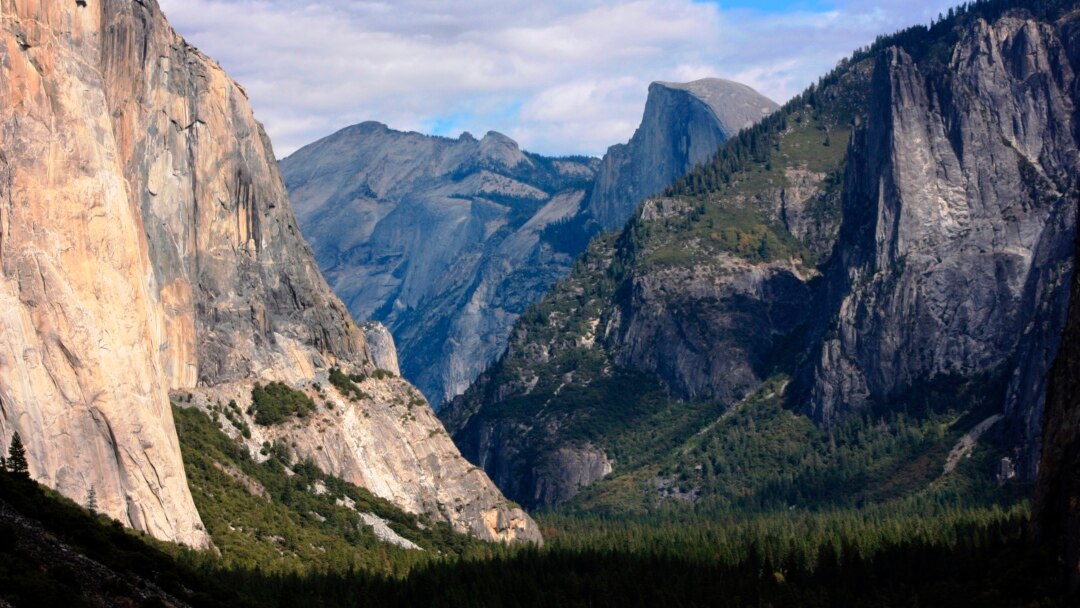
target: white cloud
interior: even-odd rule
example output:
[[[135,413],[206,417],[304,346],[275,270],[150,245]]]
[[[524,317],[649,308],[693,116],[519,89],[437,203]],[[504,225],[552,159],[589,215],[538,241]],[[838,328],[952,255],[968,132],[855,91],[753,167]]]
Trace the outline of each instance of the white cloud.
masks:
[[[549,154],[602,154],[607,145],[628,140],[640,118],[649,82],[656,80],[684,81],[712,75],[742,81],[781,102],[800,91],[853,49],[869,42],[878,34],[927,20],[951,4],[941,0],[837,1],[823,12],[763,13],[692,0],[589,0],[540,2],[517,0],[399,0],[391,2],[335,0],[159,0],[174,27],[192,43],[218,60],[246,89],[280,156],[345,126],[372,119],[402,130],[429,130],[435,125],[481,134],[494,129],[515,137],[526,149]]]

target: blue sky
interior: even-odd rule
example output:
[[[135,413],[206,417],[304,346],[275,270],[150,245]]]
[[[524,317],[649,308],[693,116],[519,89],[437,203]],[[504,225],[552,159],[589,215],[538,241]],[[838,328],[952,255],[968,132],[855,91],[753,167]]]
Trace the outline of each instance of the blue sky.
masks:
[[[158,0],[175,28],[190,42],[219,61],[245,88],[280,157],[350,124],[374,119],[395,128],[455,137],[465,130],[479,137],[493,129],[516,139],[525,149],[547,154],[602,154],[609,145],[626,141],[639,123],[650,81],[687,81],[712,75],[746,83],[780,103],[798,93],[851,51],[884,33],[927,21],[953,4],[951,0],[767,0],[758,3],[745,0],[434,0]]]
[[[713,4],[722,9],[752,9],[760,12],[771,13],[781,13],[797,11],[810,11],[821,12],[835,8],[835,4],[831,2],[814,0],[765,0],[756,2],[751,0],[696,0],[702,4]]]

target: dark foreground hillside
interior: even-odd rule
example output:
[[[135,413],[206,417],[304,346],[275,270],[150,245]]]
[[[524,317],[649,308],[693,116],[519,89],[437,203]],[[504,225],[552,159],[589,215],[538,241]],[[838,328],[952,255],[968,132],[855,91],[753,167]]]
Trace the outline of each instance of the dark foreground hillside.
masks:
[[[766,514],[741,520],[685,517],[650,520],[612,520],[550,516],[546,521],[548,546],[514,549],[492,545],[488,554],[467,559],[430,560],[400,578],[319,567],[318,563],[303,571],[270,574],[258,569],[227,568],[219,558],[150,540],[90,512],[32,482],[0,472],[0,605],[25,606],[604,606],[1068,606],[1070,599],[1056,594],[1055,564],[1028,539],[1028,509],[907,503],[859,511]]]

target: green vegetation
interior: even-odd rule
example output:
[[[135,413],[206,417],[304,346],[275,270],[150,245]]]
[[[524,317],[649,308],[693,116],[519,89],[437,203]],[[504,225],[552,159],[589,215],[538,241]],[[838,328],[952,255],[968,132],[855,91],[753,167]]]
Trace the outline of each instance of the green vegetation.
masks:
[[[1032,541],[1025,487],[994,482],[991,472],[1000,458],[989,436],[948,475],[941,465],[959,437],[1001,406],[984,398],[1000,378],[945,378],[915,386],[825,429],[785,404],[789,351],[763,363],[765,382],[755,393],[730,404],[672,399],[657,378],[621,370],[603,346],[603,325],[631,297],[636,273],[693,266],[728,254],[752,264],[789,259],[817,265],[840,221],[841,172],[851,118],[866,106],[857,80],[866,78],[870,59],[888,45],[902,45],[930,73],[946,58],[958,24],[1018,7],[1050,20],[1075,4],[1056,0],[997,0],[966,5],[943,21],[883,38],[855,55],[761,126],[744,133],[667,192],[676,209],[651,221],[636,218],[622,235],[600,235],[578,262],[573,275],[523,316],[515,331],[523,336],[470,399],[484,402],[486,418],[549,422],[572,443],[597,443],[616,460],[615,472],[559,511],[537,515],[547,540],[544,548],[491,545],[451,532],[448,526],[407,514],[358,487],[324,475],[312,463],[294,462],[288,444],[266,444],[258,457],[227,437],[208,416],[194,409],[174,410],[192,494],[220,555],[190,552],[124,529],[25,479],[25,450],[12,448],[0,481],[0,599],[15,605],[92,605],[86,595],[101,585],[39,550],[28,536],[37,525],[111,570],[150,581],[194,606],[784,606],[1076,606],[1078,598],[1060,595],[1057,561]],[[820,190],[805,206],[817,225],[807,236],[794,238],[770,202],[799,172],[814,174],[809,183]],[[315,409],[305,394],[272,384],[253,396],[252,413],[269,425]],[[372,512],[425,551],[400,550],[376,539],[357,512]],[[152,605],[132,576],[104,583],[123,605]],[[331,383],[349,399],[363,399],[362,377],[332,371]],[[520,448],[538,455],[552,446],[535,423]],[[213,410],[244,434],[233,404]],[[491,397],[511,382],[530,388],[504,398]],[[579,232],[551,235],[570,243]]]
[[[983,501],[988,495],[1009,498],[1025,488],[995,484],[994,473],[1003,456],[992,429],[949,475],[944,474],[946,458],[961,436],[1001,409],[999,378],[918,378],[915,385],[891,395],[872,395],[867,410],[841,411],[829,429],[811,419],[805,391],[786,391],[787,376],[803,379],[812,373],[817,348],[835,325],[820,310],[790,311],[835,287],[821,276],[840,231],[846,159],[855,124],[867,124],[875,65],[887,46],[900,46],[910,54],[928,81],[939,78],[955,41],[976,18],[992,19],[1017,6],[1050,21],[1076,4],[1055,0],[1035,2],[997,0],[966,4],[928,27],[916,27],[878,40],[872,47],[860,50],[774,114],[725,143],[713,158],[679,178],[662,196],[643,205],[620,234],[596,237],[569,276],[520,317],[505,356],[444,416],[464,454],[478,458],[485,450],[475,444],[496,428],[518,478],[531,480],[560,448],[594,444],[614,460],[614,472],[579,495],[571,508],[616,516],[653,513],[667,509],[749,513],[797,506],[816,509],[854,507],[937,491]],[[748,366],[763,388],[745,400],[734,385],[722,402],[693,400],[679,384],[695,372],[692,359],[708,348],[714,364],[730,353],[732,370]],[[678,341],[682,350],[654,344],[665,356],[689,359],[675,373],[647,353],[649,339]],[[662,379],[634,371],[659,369]],[[1053,183],[1031,181],[1051,191]],[[529,496],[512,496],[528,505]]]
[[[153,606],[160,595],[147,588],[146,581],[151,581],[165,593],[195,606],[219,607],[252,605],[238,596],[236,591],[200,570],[194,564],[207,558],[176,546],[158,542],[80,506],[25,477],[0,471],[0,600],[15,606],[56,607],[77,607],[102,605],[90,598],[96,596],[111,605]],[[101,564],[105,570],[90,570],[57,544],[61,543]]]
[[[894,500],[860,509],[795,510],[788,508],[755,514],[671,512],[629,518],[552,512],[539,518],[547,540],[545,548],[489,545],[441,529],[420,530],[416,519],[350,485],[324,476],[308,464],[293,465],[289,476],[279,450],[265,463],[256,463],[197,409],[176,409],[193,494],[220,554],[193,551],[151,539],[91,512],[21,476],[0,471],[0,599],[17,606],[160,605],[163,592],[194,606],[634,606],[714,606],[718,600],[738,606],[955,606],[1066,606],[1076,599],[1061,595],[1053,559],[1028,539],[1030,510],[1026,504],[973,506],[948,495]],[[367,545],[352,512],[332,512],[344,498],[391,521],[391,527],[425,545],[426,551],[403,551],[378,543]],[[74,554],[88,556],[107,570],[87,570]],[[311,490],[325,483],[325,493]]]
[[[612,519],[551,514],[541,519],[548,540],[545,548],[488,546],[487,550],[460,558],[433,558],[390,576],[334,567],[284,571],[230,565],[228,559],[156,542],[91,513],[28,480],[0,472],[0,598],[16,606],[95,606],[88,598],[104,589],[109,604],[158,605],[143,581],[151,581],[171,595],[193,606],[423,606],[446,607],[471,606],[805,606],[1070,606],[1075,599],[1060,594],[1053,559],[1030,542],[1027,505],[1008,508],[900,503],[871,509],[810,513],[785,511],[754,516]],[[98,573],[86,574],[29,547],[38,547],[33,526],[40,526],[79,553],[95,560],[117,574],[103,581]],[[33,524],[11,519],[13,511]]]
[[[256,424],[267,426],[282,423],[292,416],[304,417],[315,411],[315,405],[312,399],[302,392],[294,389],[283,383],[274,381],[264,386],[256,383],[252,390],[252,403],[248,413],[253,415]]]
[[[635,225],[630,228],[634,236],[645,241],[653,240],[660,231],[679,234],[681,238],[660,238],[651,247],[645,263],[663,267],[690,265],[708,262],[718,252],[726,252],[752,263],[765,263],[783,259],[808,259],[812,257],[807,248],[781,226],[761,216],[760,212],[741,207],[702,204],[685,216],[661,221],[659,226],[652,222]]]
[[[29,477],[28,464],[26,457],[26,452],[19,434],[17,431],[13,433],[9,447],[8,456],[4,459],[0,459],[0,470],[6,471],[16,476],[27,478]]]
[[[639,460],[585,490],[568,508],[575,513],[631,514],[696,512],[700,514],[755,513],[793,508],[808,509],[858,508],[912,497],[936,501],[975,501],[980,504],[1016,500],[1030,489],[1013,481],[999,485],[993,477],[1002,455],[987,438],[948,475],[942,469],[948,455],[961,437],[988,414],[975,404],[982,394],[973,383],[961,383],[909,396],[905,409],[848,416],[831,429],[821,428],[806,417],[784,407],[787,377],[780,375],[767,380],[755,394],[712,418],[708,424],[688,425],[687,440],[668,449],[661,458]],[[623,443],[645,443],[649,438],[640,431],[618,437]]]
[[[210,410],[216,423],[219,415],[224,415],[231,425],[246,439],[251,438],[251,431],[250,427],[244,419],[241,410],[235,400],[229,400],[227,407],[221,406],[220,402],[210,406]]]
[[[452,531],[448,524],[435,522],[406,513],[366,490],[324,474],[311,462],[293,463],[289,447],[282,443],[263,447],[267,459],[259,463],[242,445],[228,438],[203,412],[193,408],[173,408],[192,497],[225,565],[279,572],[333,569],[341,571],[356,570],[392,574],[405,572],[415,565],[439,555],[462,555],[480,551],[485,544]],[[392,530],[425,550],[419,551],[402,549],[378,540],[370,528],[361,522],[359,513],[371,513],[387,521]]]
[[[337,388],[341,395],[354,402],[370,398],[369,395],[360,389],[356,382],[362,382],[365,378],[361,376],[357,375],[350,376],[345,374],[339,369],[335,367],[330,369],[329,376],[330,383]]]

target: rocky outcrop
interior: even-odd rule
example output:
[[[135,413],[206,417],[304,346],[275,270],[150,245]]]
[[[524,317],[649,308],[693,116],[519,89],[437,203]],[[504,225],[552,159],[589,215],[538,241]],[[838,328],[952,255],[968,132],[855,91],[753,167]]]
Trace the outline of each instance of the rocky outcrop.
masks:
[[[439,412],[465,456],[483,467],[508,496],[528,506],[548,506],[572,500],[581,489],[605,477],[645,463],[617,459],[618,445],[641,442],[643,429],[629,431],[633,419],[663,406],[652,400],[632,406],[642,391],[659,393],[658,399],[714,399],[732,403],[753,392],[773,369],[776,355],[803,326],[812,291],[806,282],[816,274],[802,258],[811,255],[785,234],[785,224],[805,226],[802,234],[815,243],[837,230],[829,208],[839,203],[832,174],[842,158],[831,152],[828,168],[806,162],[807,151],[782,145],[788,157],[752,191],[733,184],[729,202],[710,206],[686,196],[647,199],[618,236],[595,239],[570,276],[555,286],[516,326],[503,359],[482,375],[470,390]],[[798,124],[790,110],[786,140],[822,147],[825,126],[834,127],[833,140],[845,142],[847,115],[814,118],[800,107]],[[685,92],[656,84],[651,90],[652,112],[670,95],[681,96]],[[645,119],[635,145],[658,138],[654,122]],[[592,419],[622,419],[603,431],[593,429]],[[863,81],[860,77],[825,95],[837,96]],[[796,221],[795,209],[805,210],[806,221]],[[802,177],[789,182],[787,172]]]
[[[776,111],[779,105],[743,84],[716,78],[707,78],[687,83],[655,82],[651,84],[641,124],[628,143],[612,146],[604,156],[587,206],[592,216],[607,230],[620,229],[642,200],[658,194],[676,178],[712,157],[724,141]]]
[[[385,370],[397,375],[401,375],[398,359],[397,352],[393,337],[387,328],[378,322],[366,322],[362,326],[370,355],[372,361],[376,368]]]
[[[310,145],[280,162],[300,222],[330,283],[356,318],[379,320],[390,329],[401,349],[403,371],[437,406],[461,393],[505,348],[510,329],[520,313],[569,272],[573,259],[583,251],[589,238],[600,229],[621,226],[645,196],[654,194],[677,176],[712,156],[723,140],[777,108],[775,104],[745,86],[714,78],[686,84],[653,83],[642,124],[629,144],[614,146],[602,161],[579,157],[552,159],[522,151],[513,140],[492,131],[479,140],[466,133],[456,140],[394,131],[374,121],[350,127]]]
[[[208,541],[188,491],[168,401],[168,390],[272,379],[297,383],[334,364],[358,373],[375,370],[363,334],[326,285],[297,226],[269,142],[252,113],[243,89],[171,29],[154,1],[117,0],[89,3],[26,3],[4,0],[0,5],[0,176],[0,422],[0,443],[17,430],[28,445],[33,476],[80,502],[93,487],[101,511],[157,536],[203,547]]]
[[[505,337],[517,315],[569,269],[576,251],[551,236],[579,213],[597,163],[591,159],[549,159],[521,151],[515,142],[493,131],[479,141],[466,133],[456,140],[394,131],[371,121],[351,127],[305,147],[280,162],[299,219],[328,280],[356,318],[380,321],[391,330],[402,354],[401,369],[436,404],[462,391],[505,347]]]
[[[245,422],[250,436],[245,437],[231,421],[218,417],[222,430],[244,445],[255,458],[266,458],[264,445],[285,445],[296,461],[311,461],[327,473],[367,489],[408,512],[427,515],[436,520],[447,521],[459,532],[472,534],[481,539],[496,542],[543,542],[536,524],[521,508],[507,501],[484,472],[464,459],[419,391],[401,378],[380,378],[383,374],[372,375],[357,383],[362,395],[344,395],[330,384],[326,371],[320,371],[310,380],[296,385],[317,403],[314,413],[269,426],[258,425],[248,409],[252,401],[252,382],[241,382],[194,389],[191,403],[180,398],[180,405],[200,407],[210,413],[210,406],[236,402],[239,411],[233,415]]]

